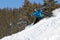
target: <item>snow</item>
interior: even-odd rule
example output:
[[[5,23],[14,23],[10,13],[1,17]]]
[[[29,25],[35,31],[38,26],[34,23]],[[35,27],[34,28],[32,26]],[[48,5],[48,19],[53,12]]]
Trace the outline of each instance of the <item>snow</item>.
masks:
[[[60,40],[60,8],[59,8],[57,9],[56,9],[53,11],[52,12],[54,16],[50,18],[45,18],[40,21],[34,25],[29,26],[28,25],[26,29],[22,31],[15,34],[13,34],[9,36],[7,36],[1,39],[0,40]]]

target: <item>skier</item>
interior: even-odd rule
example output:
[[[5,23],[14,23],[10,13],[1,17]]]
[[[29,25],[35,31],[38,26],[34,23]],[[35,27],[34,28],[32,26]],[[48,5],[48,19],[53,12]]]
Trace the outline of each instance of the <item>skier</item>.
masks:
[[[42,9],[38,10],[40,9],[34,9],[34,12],[30,15],[36,17],[36,19],[34,23],[35,24],[36,23],[43,18]]]

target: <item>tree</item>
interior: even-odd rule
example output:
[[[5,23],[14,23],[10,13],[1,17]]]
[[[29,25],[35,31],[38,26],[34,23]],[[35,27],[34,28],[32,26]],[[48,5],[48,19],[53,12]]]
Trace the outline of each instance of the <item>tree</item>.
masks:
[[[52,15],[51,11],[52,12],[55,8],[54,5],[56,5],[56,1],[54,0],[44,0],[44,5],[42,6],[46,8],[43,9],[45,14],[48,14],[44,16],[48,17],[51,17]],[[47,16],[48,15],[50,16]]]

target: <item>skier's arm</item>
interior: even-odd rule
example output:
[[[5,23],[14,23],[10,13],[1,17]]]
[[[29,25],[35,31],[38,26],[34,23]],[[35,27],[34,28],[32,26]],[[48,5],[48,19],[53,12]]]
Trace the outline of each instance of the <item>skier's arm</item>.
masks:
[[[51,16],[47,14],[47,11],[44,12],[43,9],[40,9],[40,11],[42,14],[42,16],[46,15],[44,16]]]
[[[32,16],[34,16],[36,14],[35,10],[31,15]]]
[[[32,12],[31,16],[35,15],[33,14]]]

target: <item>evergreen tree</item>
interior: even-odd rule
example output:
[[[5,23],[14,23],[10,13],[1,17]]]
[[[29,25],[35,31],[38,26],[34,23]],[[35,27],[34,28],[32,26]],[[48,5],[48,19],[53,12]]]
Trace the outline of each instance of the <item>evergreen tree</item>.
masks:
[[[48,14],[44,16],[48,17],[47,16],[49,17],[52,16],[52,12],[51,14],[52,10],[54,10],[54,7],[53,7],[56,3],[56,1],[54,0],[44,0],[44,6],[43,4],[44,9],[42,10],[44,10],[44,14]]]

